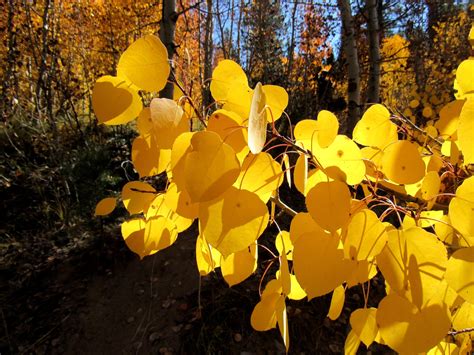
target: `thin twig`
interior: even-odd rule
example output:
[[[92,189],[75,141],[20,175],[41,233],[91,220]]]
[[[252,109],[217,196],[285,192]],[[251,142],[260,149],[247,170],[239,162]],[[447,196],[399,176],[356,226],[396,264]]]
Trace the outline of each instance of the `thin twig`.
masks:
[[[297,212],[280,200],[279,197],[275,197],[271,196],[270,199],[270,200],[287,214],[293,217],[297,215]]]
[[[455,336],[459,334],[470,332],[472,332],[474,331],[474,327],[469,327],[471,328],[466,328],[456,331],[452,331],[448,332],[448,335]]]

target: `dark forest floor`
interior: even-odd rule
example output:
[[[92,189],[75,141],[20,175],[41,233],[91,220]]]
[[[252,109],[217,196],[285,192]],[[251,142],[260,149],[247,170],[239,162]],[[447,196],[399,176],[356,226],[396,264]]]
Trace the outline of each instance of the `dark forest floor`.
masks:
[[[66,256],[46,259],[46,264],[31,271],[28,277],[19,278],[19,273],[25,273],[24,268],[6,270],[4,265],[1,282],[2,334],[0,341],[0,353],[47,354],[107,354],[194,353],[273,354],[286,352],[277,329],[266,332],[255,332],[250,325],[250,314],[258,299],[258,286],[261,270],[242,284],[229,288],[218,273],[201,278],[201,288],[194,255],[196,226],[181,234],[173,246],[141,261],[125,248],[118,229],[102,230],[100,237],[90,238],[95,242],[71,252]],[[291,342],[290,353],[323,354],[343,354],[344,339],[349,329],[347,320],[351,310],[361,306],[361,296],[355,291],[348,294],[345,310],[339,319],[333,322],[326,318],[330,297],[326,296],[310,301],[288,302]],[[383,348],[375,348],[371,353],[386,353]],[[15,257],[20,264],[21,254]],[[362,345],[359,352],[366,353]],[[198,301],[202,307],[199,312]]]

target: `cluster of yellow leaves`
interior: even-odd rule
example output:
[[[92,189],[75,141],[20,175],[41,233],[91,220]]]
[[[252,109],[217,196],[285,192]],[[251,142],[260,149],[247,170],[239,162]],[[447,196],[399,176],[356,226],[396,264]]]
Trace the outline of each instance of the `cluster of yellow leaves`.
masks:
[[[472,332],[459,334],[454,342],[446,337],[450,330],[458,331],[471,326],[474,306],[474,177],[469,176],[474,159],[472,140],[474,136],[474,86],[465,77],[473,77],[471,59],[460,64],[457,75],[459,91],[463,96],[446,107],[425,130],[416,131],[408,122],[395,121],[384,105],[373,105],[365,113],[352,132],[352,139],[339,133],[339,121],[331,112],[321,111],[316,120],[301,120],[294,128],[294,141],[284,140],[290,148],[279,162],[264,150],[267,131],[272,124],[272,134],[281,139],[273,124],[282,116],[288,102],[288,95],[283,88],[258,83],[254,89],[250,88],[244,72],[234,61],[222,60],[214,70],[210,87],[212,95],[221,107],[207,118],[205,130],[194,132],[189,131],[189,114],[173,100],[154,98],[146,109],[141,106],[137,90],[158,91],[165,85],[169,71],[166,50],[156,37],[148,36],[133,43],[120,58],[117,77],[99,78],[94,90],[93,103],[100,122],[120,125],[136,118],[139,134],[132,146],[132,161],[141,178],[166,173],[169,184],[164,192],[143,181],[131,181],[122,188],[121,200],[132,218],[122,224],[122,235],[129,248],[143,258],[173,244],[181,231],[187,229],[195,218],[199,218],[199,234],[196,244],[196,259],[200,275],[207,275],[218,267],[229,286],[247,279],[257,269],[259,238],[274,219],[274,199],[278,200],[278,189],[285,178],[304,195],[308,212],[296,213],[288,231],[282,230],[275,238],[275,261],[279,263],[278,271],[267,284],[251,316],[251,324],[257,330],[264,331],[278,326],[287,350],[290,344],[285,299],[309,299],[333,292],[328,318],[337,319],[343,308],[346,289],[360,284],[367,293],[364,307],[354,311],[350,318],[351,330],[346,341],[346,353],[355,353],[362,341],[368,347],[375,341],[402,353],[433,353],[448,348],[465,354],[470,351]],[[364,287],[380,271],[386,282],[386,295],[376,308],[368,306],[369,290]],[[450,171],[458,183],[448,205],[440,209],[439,197]],[[398,205],[379,193],[382,189],[417,201],[411,205]],[[96,215],[105,215],[113,210],[117,200],[108,197],[97,205]],[[290,166],[289,153],[298,151],[295,166]],[[379,217],[371,206],[385,206],[385,212]],[[392,213],[399,218],[386,218]]]

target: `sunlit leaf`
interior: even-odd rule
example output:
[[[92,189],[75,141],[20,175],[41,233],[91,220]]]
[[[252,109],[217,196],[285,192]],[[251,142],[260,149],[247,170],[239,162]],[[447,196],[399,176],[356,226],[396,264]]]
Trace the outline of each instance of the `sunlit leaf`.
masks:
[[[136,89],[134,88],[121,77],[103,76],[97,80],[94,86],[92,94],[92,105],[94,112],[100,122],[109,125],[116,125],[128,123],[137,117],[141,112],[143,107],[141,99]]]
[[[348,223],[350,215],[350,209],[351,197],[350,192],[346,184],[338,181],[333,181],[331,182],[322,182],[318,184],[308,192],[306,199],[306,205],[310,214],[319,226],[326,230],[334,232]]]
[[[266,103],[265,93],[263,92],[261,83],[257,83],[257,84],[253,93],[249,116],[248,125],[248,145],[250,150],[253,154],[257,154],[261,152],[265,144],[266,138],[266,128],[267,124],[265,107]]]
[[[376,322],[376,318],[377,308],[361,308],[352,312],[350,318],[350,322],[352,329],[363,343],[368,347],[372,344],[375,339],[378,332],[378,327]]]
[[[402,231],[394,230],[388,232],[388,242],[382,253],[377,256],[377,264],[381,271],[385,279],[393,290],[405,297],[417,307],[421,307],[426,304],[435,293],[445,273],[447,260],[447,251],[443,244],[438,240],[434,234],[430,233],[419,227],[413,227]],[[435,264],[432,260],[436,260]]]
[[[283,181],[283,173],[280,165],[273,159],[271,155],[265,152],[262,152],[256,155],[250,153],[245,159],[242,164],[240,175],[234,183],[235,187],[253,192],[259,196],[265,204],[267,203],[271,196],[272,192],[277,190]]]
[[[144,182],[138,181],[131,181],[126,184],[122,189],[122,200],[125,207],[130,214],[137,214],[142,212],[147,209],[150,204],[156,195],[156,190],[150,185]]]
[[[186,155],[184,169],[184,182],[186,190],[194,203],[208,201],[217,197],[226,191],[236,180],[240,172],[240,165],[232,148],[221,140],[219,136],[213,132],[202,131],[194,134],[191,138],[191,149]]]
[[[342,311],[345,300],[345,290],[343,286],[339,284],[339,286],[335,288],[333,293],[332,295],[330,307],[327,316],[332,320],[336,320],[340,315]]]
[[[201,228],[201,232],[209,243],[220,251],[224,257],[244,249],[251,245],[263,232],[267,226],[269,217],[268,211],[266,205],[259,199],[257,195],[251,192],[230,187],[219,199],[207,202],[201,203],[199,209],[199,215]]]
[[[448,312],[440,305],[436,305],[428,306],[420,310],[414,305],[404,298],[396,294],[390,294],[383,299],[380,303],[377,311],[376,318],[380,333],[386,344],[398,352],[403,353],[419,353],[426,352],[441,341],[446,335],[451,325],[451,321]]]
[[[165,87],[170,71],[170,66],[168,63],[168,54],[166,48],[158,37],[151,35],[147,35],[133,42],[121,56],[117,68],[118,74],[126,77],[136,86],[143,90],[150,91],[159,91]]]
[[[301,286],[306,292],[309,299],[329,293],[341,284],[347,277],[350,271],[350,263],[344,259],[343,250],[338,248],[339,242],[339,237],[330,234],[321,229],[311,233],[307,233],[300,235],[294,244],[293,257],[293,266],[296,277]]]
[[[398,140],[397,131],[397,127],[394,123],[390,121],[390,113],[383,105],[375,104],[370,107],[363,115],[356,125],[353,132],[353,138],[355,142],[367,146],[375,147],[383,149],[388,145]]]
[[[415,144],[408,141],[399,141],[390,145],[384,150],[384,154],[382,160],[382,165],[381,169],[386,176],[391,180],[399,184],[412,184],[417,182],[422,179],[425,173],[425,166],[418,150]]]
[[[455,290],[464,300],[474,305],[474,246],[471,247],[459,249],[452,254],[448,261],[445,278],[451,288]]]
[[[113,197],[109,197],[103,199],[98,202],[95,208],[95,212],[94,215],[97,216],[104,216],[109,214],[112,213],[116,206],[117,200],[117,199]]]
[[[464,105],[460,114],[459,119],[459,124],[457,133],[458,135],[458,139],[459,147],[463,153],[464,161],[464,165],[474,164],[474,146],[473,142],[474,132],[474,97],[468,99]],[[470,78],[469,81],[474,82]],[[474,90],[474,85],[471,89]],[[471,61],[474,63],[474,60]],[[474,64],[473,67],[474,70]]]
[[[257,249],[257,243],[255,242],[247,248],[229,255],[226,257],[222,257],[220,265],[223,277],[226,282],[231,286],[235,285],[243,281],[249,277],[253,273],[254,273],[257,267],[257,260],[258,256]]]
[[[388,236],[385,230],[385,227],[374,212],[368,209],[365,209],[353,215],[348,225],[344,241],[344,253],[346,258],[354,260],[371,260],[381,252],[387,242]]]

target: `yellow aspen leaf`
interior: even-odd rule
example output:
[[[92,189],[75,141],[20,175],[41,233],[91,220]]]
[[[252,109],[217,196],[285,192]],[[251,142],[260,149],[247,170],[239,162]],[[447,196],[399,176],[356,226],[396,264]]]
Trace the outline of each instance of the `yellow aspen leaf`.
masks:
[[[435,127],[438,131],[440,136],[446,140],[451,138],[457,130],[459,121],[459,117],[463,106],[466,100],[456,100],[448,103],[440,110],[439,114],[440,118],[435,122]]]
[[[275,246],[280,256],[282,253],[284,248],[286,252],[286,256],[288,260],[292,260],[293,243],[292,242],[290,238],[290,233],[287,231],[281,231],[276,237],[275,242]]]
[[[375,339],[378,332],[378,327],[376,322],[376,318],[377,308],[361,308],[352,312],[350,318],[350,322],[352,329],[356,334],[361,341],[368,347],[372,344]]]
[[[282,162],[283,168],[286,176],[286,180],[289,187],[291,188],[292,183],[291,174],[290,163],[288,154],[284,153],[283,155]]]
[[[188,193],[184,190],[178,190],[176,184],[171,183],[168,188],[164,196],[164,200],[167,206],[178,215],[188,219],[194,219],[198,217],[199,205],[196,203],[192,203]]]
[[[298,238],[302,235],[308,233],[320,233],[321,228],[314,220],[309,213],[299,212],[292,220],[290,226],[290,238],[293,245],[294,245]]]
[[[474,346],[472,340],[472,335],[463,333],[465,334],[460,334],[458,335],[459,341],[458,339],[459,347],[459,354],[464,355],[468,355],[472,354],[473,346]]]
[[[360,150],[356,143],[344,135],[337,135],[332,144],[326,148],[319,148],[318,144],[316,148],[313,143],[312,153],[321,165],[325,173],[332,179],[345,182],[349,185],[355,185],[360,183],[365,177],[366,170],[365,165],[362,159],[362,155]]]
[[[294,274],[290,274],[291,288],[290,292],[288,293],[287,297],[292,300],[300,300],[307,296],[306,293],[301,286],[297,280],[296,276]]]
[[[462,303],[460,307],[456,311],[453,316],[453,328],[458,331],[469,328],[472,328],[474,323],[474,304],[467,302]],[[474,331],[469,332],[471,339],[474,335]]]
[[[353,330],[351,330],[348,334],[345,341],[344,348],[344,354],[347,355],[356,355],[358,349],[360,345],[360,340]]]
[[[308,177],[308,158],[306,154],[300,154],[298,158],[294,167],[293,176],[293,181],[296,187],[300,192],[306,196],[307,191],[306,190],[307,181]]]
[[[282,287],[281,280],[277,278],[278,279],[273,279],[269,281],[266,285],[264,290],[262,294],[262,299],[267,297],[268,296],[273,293],[276,293],[280,295],[282,292]],[[279,272],[278,270],[277,273]]]
[[[277,321],[280,333],[287,352],[288,352],[289,347],[290,343],[289,336],[288,321],[286,308],[285,299],[282,295],[277,301],[276,306]]]
[[[149,134],[146,137],[140,136],[136,137],[132,144],[132,162],[136,171],[137,171],[140,177],[144,177],[157,175],[166,170],[170,163],[171,157],[171,149],[159,149],[153,136]]]
[[[430,200],[434,198],[438,195],[441,184],[441,181],[439,176],[437,172],[435,171],[429,171],[425,176],[422,183],[421,188],[421,197],[425,200]]]
[[[227,137],[232,130],[239,127],[242,127],[244,120],[240,115],[234,112],[222,109],[218,109],[211,114],[208,125],[207,129],[209,129],[209,124],[212,119],[217,121],[213,123],[218,123],[219,120],[224,119],[231,121],[232,125],[228,129],[224,129],[220,128],[220,125],[216,125],[217,128],[216,133],[220,132],[224,132],[221,136],[224,141],[224,137]]]
[[[458,346],[454,343],[449,343],[445,341],[442,341],[429,350],[426,354],[427,355],[457,355],[459,354],[459,350]]]
[[[153,200],[146,211],[145,216],[147,221],[155,217],[162,216],[174,223],[178,232],[181,232],[189,228],[192,223],[193,219],[183,217],[179,215],[169,208],[165,202],[166,194],[158,194]]]
[[[128,123],[137,117],[141,112],[143,107],[141,99],[136,89],[134,88],[121,77],[103,76],[97,80],[94,86],[92,94],[92,105],[94,112],[98,119],[99,123],[110,125],[116,125]]]
[[[234,112],[243,118],[244,118],[244,123],[248,119],[254,91],[247,84],[243,84],[235,83],[231,88],[228,93],[227,97],[222,108],[228,111]]]
[[[266,104],[269,108],[271,114],[269,113],[266,115],[268,123],[272,123],[272,118],[275,122],[281,117],[288,104],[288,94],[285,89],[279,86],[273,85],[263,85],[262,89],[266,99]]]
[[[463,299],[472,304],[474,304],[474,246],[471,247],[459,249],[452,254],[448,261],[445,278],[451,288],[455,290]]]
[[[153,128],[153,133],[156,143],[160,149],[171,149],[176,138],[183,133],[189,131],[189,122],[181,107],[177,105],[175,101],[163,98],[154,98],[150,104],[150,111]]]
[[[212,201],[200,203],[199,212],[201,231],[208,243],[218,249],[224,257],[244,249],[253,243],[263,232],[267,226],[269,218],[267,207],[254,193],[244,190],[239,190],[234,187],[230,187],[220,198]]]
[[[214,271],[215,268],[220,267],[221,255],[217,250],[209,245],[201,235],[199,235],[196,241],[196,260],[199,273],[202,276],[208,275],[210,272]]]
[[[283,181],[283,173],[280,165],[273,159],[271,155],[265,152],[262,152],[256,155],[249,153],[242,163],[241,171],[239,176],[232,186],[253,192],[258,195],[264,203],[267,203],[273,192],[277,190],[281,185]]]
[[[265,107],[266,103],[265,93],[263,92],[261,83],[257,83],[257,84],[253,93],[249,116],[248,125],[248,145],[250,150],[253,154],[257,154],[261,152],[265,144],[266,138],[266,129],[267,123]]]
[[[196,132],[187,132],[178,136],[173,144],[171,152],[171,160],[170,169],[168,173],[168,178],[176,184],[179,190],[185,190],[185,168],[186,156],[192,149],[191,143],[191,139]]]
[[[146,222],[143,218],[137,218],[126,221],[121,224],[121,233],[124,240],[128,248],[135,253],[140,255],[140,259],[144,257],[139,254],[143,251],[145,228]]]
[[[456,189],[456,196],[450,201],[448,214],[453,227],[457,229],[463,236],[469,238],[474,237],[474,177],[472,176],[463,181],[463,183]]]
[[[434,152],[429,158],[427,161],[426,166],[426,171],[428,172],[432,171],[439,172],[440,169],[444,166],[444,162],[439,153],[438,152]]]
[[[434,221],[434,229],[435,233],[440,240],[448,244],[453,244],[453,241],[455,237],[454,229],[451,225],[450,220],[448,215],[444,215],[440,218],[439,222]]]
[[[470,58],[461,62],[456,71],[456,80],[458,84],[459,88],[463,95],[470,95],[474,94],[474,82],[472,79],[474,76],[474,59]]]
[[[420,214],[420,219],[418,223],[419,226],[423,228],[428,228],[434,226],[435,222],[439,220],[443,217],[444,212],[440,210],[432,210],[428,211],[422,211]]]
[[[464,161],[464,165],[474,164],[474,146],[473,142],[474,132],[474,97],[467,100],[463,107],[459,117],[459,124],[457,132],[458,136],[458,141],[459,147],[463,153]],[[469,80],[473,82],[472,77],[474,77],[474,72],[473,75]],[[472,89],[474,91],[474,85]],[[474,60],[471,61],[474,63]]]
[[[459,160],[460,156],[460,152],[458,146],[455,141],[451,141],[447,140],[448,141],[444,141],[441,147],[441,153],[442,155],[450,157],[449,162],[452,164],[457,164]]]
[[[116,206],[117,200],[117,199],[113,197],[109,197],[103,199],[98,202],[95,208],[95,212],[94,215],[97,216],[105,216],[111,213],[112,213]]]
[[[141,136],[144,136],[150,133],[150,132],[153,128],[153,123],[151,118],[151,114],[150,107],[144,107],[140,113],[137,120],[137,127],[139,132]]]
[[[413,101],[412,99],[409,103],[409,107],[412,108],[417,108],[419,105],[419,101],[415,99]]]
[[[280,280],[282,287],[282,292],[286,297],[291,291],[291,280],[288,263],[287,255],[284,243],[283,242],[283,238],[280,233],[279,237],[281,240],[283,249],[279,259],[280,263],[279,274],[278,279]]]
[[[398,352],[403,353],[419,353],[426,352],[440,342],[446,335],[450,328],[451,322],[448,312],[442,305],[433,305],[425,307],[420,310],[414,305],[404,298],[396,294],[391,294],[382,299],[377,310],[376,318],[380,333],[386,344]]]
[[[439,285],[434,295],[430,300],[430,304],[437,304],[446,305],[451,311],[458,308],[464,301],[456,292],[456,291],[451,288],[445,278],[444,278]]]
[[[229,255],[226,257],[222,257],[220,264],[223,277],[230,287],[239,283],[243,281],[249,277],[253,273],[254,273],[257,267],[258,252],[257,247],[256,241],[247,248]]]
[[[318,143],[321,148],[325,148],[332,144],[337,135],[339,128],[339,122],[336,116],[332,112],[325,110],[323,110],[318,113],[317,122],[317,139]]]
[[[362,284],[370,280],[375,277],[377,273],[377,269],[374,263],[369,262],[366,260],[362,260],[360,261],[351,261],[351,272],[346,281],[347,287],[352,287],[356,285]]]
[[[293,257],[293,262],[294,272],[299,283],[307,294],[309,299],[327,294],[343,283],[350,272],[350,263],[344,259],[343,250],[338,248],[340,238],[330,234],[321,229],[317,231],[300,235],[294,244]]]
[[[306,149],[312,150],[313,138],[317,135],[318,125],[316,120],[309,119],[305,119],[298,122],[294,129],[294,136],[297,144]]]
[[[262,294],[262,298],[260,301],[254,308],[251,315],[251,324],[254,329],[258,331],[264,331],[269,330],[276,327],[277,321],[277,315],[276,309],[277,303],[282,296],[278,293],[270,293],[265,298]]]
[[[382,252],[377,257],[377,264],[385,279],[393,290],[410,301],[414,306],[421,307],[426,304],[436,292],[443,277],[446,269],[447,257],[447,251],[443,244],[438,240],[434,234],[430,233],[419,227],[412,227],[405,230],[393,230],[388,232],[388,243]],[[436,259],[436,263],[432,262]]]
[[[140,249],[134,250],[133,251],[140,255],[141,258],[148,255],[151,255],[172,245],[176,240],[178,236],[178,229],[173,221],[163,216],[156,216],[146,220],[143,243]]]
[[[212,74],[212,80],[210,86],[210,90],[213,97],[216,101],[226,102],[228,94],[232,87],[239,86],[248,86],[248,82],[247,77],[245,73],[239,65],[235,62],[231,60],[226,59],[219,62]]]
[[[385,230],[384,224],[380,221],[375,213],[369,209],[365,209],[352,216],[347,228],[344,241],[344,254],[347,259],[356,260],[360,261],[365,260],[369,261],[379,254],[385,246],[387,242],[388,236]]]
[[[232,148],[221,140],[218,134],[212,132],[202,131],[194,134],[191,138],[191,149],[186,155],[184,169],[184,180],[185,188],[193,202],[202,202],[211,200],[223,194],[236,180],[240,172],[240,165]]]
[[[222,110],[216,110],[211,116],[208,121],[207,131],[212,131],[217,133],[223,141],[232,147],[241,163],[243,161],[249,152],[247,135],[247,131],[241,124],[242,119],[236,114],[230,111]]]
[[[151,35],[147,35],[132,43],[121,56],[117,68],[118,74],[127,78],[135,85],[141,89],[146,91],[155,92],[162,90],[165,86],[170,72],[170,66],[168,63],[168,54],[166,48],[158,37]]]
[[[154,129],[158,130],[165,129],[173,127],[177,127],[180,123],[184,113],[182,108],[173,100],[165,98],[153,98],[150,103],[150,114],[152,123]]]
[[[433,114],[433,111],[431,107],[429,106],[427,106],[423,108],[422,112],[422,116],[426,118],[431,118]]]
[[[354,141],[362,145],[381,148],[381,149],[398,140],[397,131],[397,127],[394,123],[390,121],[390,113],[382,104],[375,104],[370,107],[363,115],[356,125],[353,132],[353,137]]]
[[[138,181],[131,181],[124,185],[122,189],[122,201],[125,207],[130,214],[137,214],[142,212],[148,209],[148,207],[155,197],[157,192],[152,186],[144,182]]]
[[[337,181],[332,181],[330,182],[322,182],[318,184],[309,191],[306,197],[306,205],[309,213],[316,223],[324,229],[333,232],[347,224],[349,220],[350,214],[351,196],[348,186],[344,183]]]
[[[417,182],[423,178],[425,174],[425,165],[415,144],[407,141],[399,141],[388,146],[384,151],[381,170],[389,179],[399,184],[412,184]]]
[[[345,300],[345,291],[344,286],[340,285],[334,289],[331,300],[329,311],[327,316],[332,320],[336,320],[340,315],[342,311]]]
[[[423,180],[421,180],[413,184],[406,184],[404,187],[408,195],[419,198],[421,198],[421,194],[420,189],[421,189]]]

